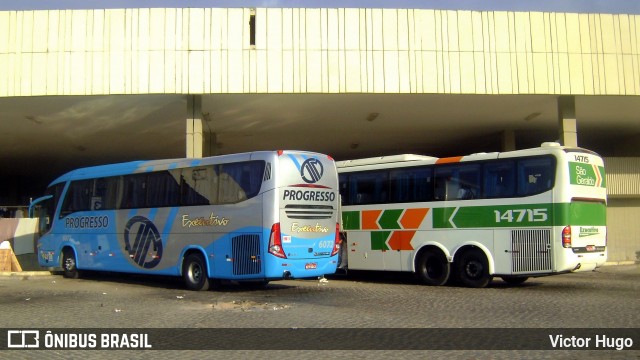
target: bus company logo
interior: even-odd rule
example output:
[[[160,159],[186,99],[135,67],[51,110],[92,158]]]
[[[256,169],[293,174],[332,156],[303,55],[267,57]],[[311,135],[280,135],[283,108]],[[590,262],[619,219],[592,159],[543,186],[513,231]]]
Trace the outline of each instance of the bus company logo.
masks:
[[[316,158],[311,158],[304,161],[301,166],[300,171],[302,179],[307,183],[316,183],[322,178],[324,169],[321,161]]]
[[[128,221],[125,227],[124,234],[125,250],[127,250],[131,259],[140,267],[149,269],[158,265],[161,259],[163,249],[161,236],[155,225],[148,219],[142,216],[135,216]]]
[[[586,237],[595,235],[599,235],[599,229],[595,227],[580,227],[579,236],[580,237]]]

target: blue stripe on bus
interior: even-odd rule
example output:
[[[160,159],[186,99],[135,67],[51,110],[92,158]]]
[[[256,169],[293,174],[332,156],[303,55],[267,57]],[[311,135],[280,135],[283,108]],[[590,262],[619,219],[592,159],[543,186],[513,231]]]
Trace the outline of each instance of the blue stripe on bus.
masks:
[[[155,218],[157,214],[158,210],[158,208],[151,208],[149,212],[149,220],[153,222],[155,221]]]
[[[301,165],[296,158],[295,155],[289,154],[288,153],[289,158],[293,161],[294,164],[300,172],[301,169]]]
[[[166,220],[165,225],[162,231],[162,237],[163,239],[167,239],[169,234],[170,233],[176,216],[180,208],[176,207],[172,207],[169,212],[168,216]]]

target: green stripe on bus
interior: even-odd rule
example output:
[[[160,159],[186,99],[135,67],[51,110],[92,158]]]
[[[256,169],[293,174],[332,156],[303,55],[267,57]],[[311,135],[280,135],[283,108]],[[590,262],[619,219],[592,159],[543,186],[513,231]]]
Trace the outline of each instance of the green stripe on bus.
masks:
[[[601,203],[581,202],[574,203],[548,204],[529,204],[494,206],[458,207],[433,208],[433,228],[445,229],[450,228],[492,228],[515,227],[529,227],[575,225],[606,226],[606,205]]]

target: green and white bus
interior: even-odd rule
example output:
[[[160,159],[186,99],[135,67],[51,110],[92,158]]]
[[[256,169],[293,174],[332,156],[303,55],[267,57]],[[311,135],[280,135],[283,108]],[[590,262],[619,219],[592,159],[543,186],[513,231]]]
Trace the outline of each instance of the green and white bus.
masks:
[[[496,276],[511,284],[523,283],[529,277],[592,270],[604,264],[607,258],[606,237],[606,189],[603,159],[595,153],[585,149],[563,147],[556,143],[545,143],[538,148],[498,153],[482,153],[459,157],[439,158],[415,155],[403,155],[342,161],[337,163],[342,201],[342,225],[347,234],[348,269],[414,272],[425,284],[442,285],[453,279],[471,287],[486,287]]]
[[[41,235],[37,244],[38,261],[42,267],[62,268],[66,277],[77,278],[81,271],[91,270],[147,274],[182,276],[189,290],[205,290],[220,280],[235,280],[244,284],[263,285],[272,280],[291,278],[316,278],[336,271],[339,250],[338,221],[338,186],[335,161],[327,155],[298,151],[261,151],[202,158],[141,161],[99,166],[75,170],[63,175],[51,183],[43,197],[33,202],[30,210],[39,209]]]

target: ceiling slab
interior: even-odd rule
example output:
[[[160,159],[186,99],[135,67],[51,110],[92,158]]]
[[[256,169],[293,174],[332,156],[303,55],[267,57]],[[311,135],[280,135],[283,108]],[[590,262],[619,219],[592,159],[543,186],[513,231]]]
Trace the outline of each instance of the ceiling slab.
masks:
[[[545,141],[557,141],[557,97],[552,95],[335,94],[203,94],[202,110],[207,116],[209,129],[217,134],[219,154],[268,149],[296,149],[317,151],[330,154],[339,159],[403,153],[418,153],[437,156],[449,156],[473,152],[500,150],[502,130],[515,130],[518,147],[536,146]],[[186,95],[121,95],[117,96],[71,96],[0,98],[0,142],[2,146],[0,176],[44,176],[49,181],[64,171],[82,166],[141,159],[172,158],[185,156],[185,120],[187,116]],[[621,138],[640,134],[640,96],[584,96],[575,98],[580,145],[607,154]]]

